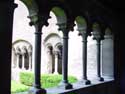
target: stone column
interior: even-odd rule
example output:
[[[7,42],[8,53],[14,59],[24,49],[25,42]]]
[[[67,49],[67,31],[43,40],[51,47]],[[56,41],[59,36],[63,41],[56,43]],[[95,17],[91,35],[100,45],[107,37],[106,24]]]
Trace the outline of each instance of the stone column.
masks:
[[[12,41],[12,37],[13,19],[14,9],[15,9],[17,5],[15,3],[14,5],[14,0],[1,0],[0,3],[0,45],[1,43],[0,48],[0,70],[1,74],[0,83],[0,93],[3,94],[11,94],[10,88],[11,84],[11,53]]]
[[[52,54],[53,56],[53,51],[51,50],[53,50],[52,46],[48,46],[47,49],[46,54],[47,54],[46,58],[47,56],[46,60],[46,64],[47,68],[46,66],[47,70],[47,73],[52,74],[53,70],[52,72],[53,68],[52,66],[53,64],[53,59]]]
[[[96,24],[93,28],[93,33],[92,31],[93,37],[93,39],[96,40],[97,44],[96,43],[97,47],[97,76],[99,81],[104,81],[104,79],[105,78],[101,77],[101,44],[102,36],[100,28],[98,24]]]
[[[34,83],[32,88],[30,89],[29,94],[46,94],[46,90],[42,89],[41,86],[40,77],[41,79],[41,39],[42,29],[41,31],[42,27],[42,26],[38,24],[36,24],[35,27],[35,48],[34,49],[35,51],[34,64],[35,62],[34,67]]]
[[[25,54],[23,52],[22,57],[22,68],[24,71],[25,67]]]
[[[26,52],[26,48],[25,45],[22,49],[22,69],[25,70],[25,61],[26,57],[25,59]]]
[[[58,59],[59,52],[58,51],[54,51],[55,59],[55,63],[54,74],[59,74],[58,71],[58,62],[59,64]]]
[[[13,71],[14,77],[14,79],[17,81],[19,81],[19,77],[20,67],[19,68],[20,59],[21,51],[19,47],[17,47],[16,50],[16,69],[14,73]]]
[[[29,62],[29,69],[27,70],[31,71],[32,69],[32,47],[30,45],[28,49]]]
[[[19,69],[19,63],[20,59],[21,51],[19,47],[17,47],[16,50],[16,68]]]
[[[42,88],[41,87],[40,79],[41,77],[41,46],[42,40],[41,42],[42,36],[41,37],[42,32],[42,28],[45,24],[47,27],[48,23],[47,20],[49,19],[47,18],[51,18],[50,17],[48,13],[49,12],[45,13],[45,10],[43,14],[41,10],[41,13],[38,5],[37,3],[39,3],[34,0],[30,0],[30,2],[29,4],[29,0],[21,0],[26,6],[28,8],[29,14],[28,18],[30,18],[30,23],[29,23],[32,27],[32,24],[35,28],[35,41],[34,46],[35,44],[34,49],[34,56],[33,54],[34,58],[34,83],[33,87],[29,90],[29,94],[46,94],[46,90]]]
[[[69,32],[69,31],[66,27],[66,23],[59,23],[56,25],[59,25],[59,30],[61,30],[63,34],[63,45],[62,58],[62,77],[63,75],[62,82],[59,84],[63,87],[61,88],[67,89],[71,89],[72,87],[72,86],[68,81],[68,40],[69,36],[68,38]]]
[[[17,53],[16,55],[17,59],[16,57],[17,63],[16,64],[16,68],[19,69],[19,60],[20,54]]]
[[[82,82],[86,84],[87,85],[91,83],[89,79],[88,81],[87,74],[87,40],[88,34],[86,28],[87,27],[82,26],[84,27],[78,27],[78,32],[79,30],[81,37],[82,35],[82,43],[83,41],[82,48],[82,57],[83,61],[82,59],[83,64],[82,62],[83,65],[82,68],[83,66],[82,70],[83,68],[82,75]]]

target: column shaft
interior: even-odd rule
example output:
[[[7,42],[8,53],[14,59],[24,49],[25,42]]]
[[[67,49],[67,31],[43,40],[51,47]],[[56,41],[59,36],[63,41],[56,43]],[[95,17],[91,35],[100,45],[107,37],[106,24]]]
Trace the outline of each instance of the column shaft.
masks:
[[[35,36],[35,54],[34,61],[35,65],[34,63],[35,70],[34,68],[35,75],[35,79],[34,86],[38,88],[42,87],[41,86],[40,80],[40,76],[41,72],[40,74],[41,62],[41,32],[38,32],[36,29]]]
[[[99,81],[104,81],[104,80],[101,76],[101,40],[99,39],[95,40],[97,41],[97,75],[99,79]]]
[[[29,71],[32,70],[32,57],[33,56],[29,55]]]
[[[68,82],[68,36],[69,32],[67,31],[63,31],[63,45],[62,58],[62,74],[63,76],[62,81],[62,85],[64,88],[65,89],[71,89],[72,87],[73,86],[69,83]]]
[[[17,54],[16,58],[17,56],[16,60],[17,60],[16,64],[16,68],[19,69],[19,62],[20,58],[18,57],[21,55]]]
[[[87,38],[88,37],[84,36],[86,38],[83,38],[83,46],[82,44],[83,48],[83,54],[82,52],[83,56],[82,54],[83,59],[82,57],[83,61],[83,79],[87,80]]]
[[[82,55],[83,59],[82,57],[83,61],[82,59],[83,63],[82,62],[83,65],[83,74],[82,72],[83,76],[83,79],[81,80],[84,80],[85,84],[90,84],[91,83],[87,78],[87,33],[83,33],[82,36],[82,41],[83,39],[82,43],[83,41],[82,47],[83,45],[83,50]]]
[[[41,31],[42,33],[41,28],[43,28],[38,25],[40,24],[36,24],[35,27],[35,31],[36,29],[35,34],[35,44],[34,48],[35,46],[34,51],[34,83],[33,87],[29,90],[29,94],[46,94],[46,90],[42,89],[41,86],[40,77],[41,79],[41,33],[42,35]]]
[[[58,52],[55,52],[55,67],[54,74],[58,74]]]
[[[25,69],[25,54],[23,54],[22,57],[22,69]]]
[[[68,83],[68,33],[64,33],[63,38],[63,47],[62,60],[62,64],[63,70],[62,71],[63,77],[63,81],[64,83]]]

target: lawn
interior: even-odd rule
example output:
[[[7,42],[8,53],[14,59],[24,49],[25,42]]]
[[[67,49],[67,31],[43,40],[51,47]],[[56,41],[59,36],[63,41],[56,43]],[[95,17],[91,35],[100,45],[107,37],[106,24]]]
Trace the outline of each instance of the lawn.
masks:
[[[29,88],[30,87],[23,84],[12,80],[11,83],[11,93],[14,94],[14,93],[27,91]]]
[[[11,81],[11,90],[12,94],[20,92],[28,91],[27,90],[32,86],[33,82],[33,74],[31,73],[24,73],[24,72],[20,74],[20,83],[15,81]],[[58,75],[48,74],[44,74],[46,75],[41,75],[42,80],[41,78],[41,80],[42,88],[48,88],[56,86],[59,84],[62,78],[62,75]],[[75,77],[71,76],[67,77],[69,78],[69,82],[72,83],[76,82],[77,80]]]

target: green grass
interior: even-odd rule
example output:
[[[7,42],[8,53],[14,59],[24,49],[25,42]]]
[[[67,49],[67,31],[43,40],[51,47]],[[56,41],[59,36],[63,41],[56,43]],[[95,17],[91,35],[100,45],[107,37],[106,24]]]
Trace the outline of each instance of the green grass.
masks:
[[[25,72],[26,73],[22,72],[24,73],[21,73],[20,78],[21,83],[18,83],[14,81],[12,81],[11,87],[11,91],[12,93],[17,92],[21,92],[26,91],[32,86],[33,82],[33,75],[34,74],[30,73]],[[44,74],[46,75],[41,75],[42,80],[41,78],[42,89],[43,88],[48,88],[53,87],[58,85],[62,79],[62,75],[58,75],[48,74]],[[77,81],[78,80],[74,77],[72,76],[68,76],[70,77],[68,78],[70,83],[73,83]]]
[[[11,83],[11,90],[12,94],[16,93],[17,92],[23,92],[29,89],[29,86],[27,86],[23,84],[12,80]]]
[[[58,85],[61,81],[62,79],[62,75],[56,75],[51,74],[47,75],[42,75],[41,84],[42,82],[42,87],[44,88],[48,88],[56,86],[58,86]],[[75,77],[71,76],[69,76],[69,82],[72,83],[76,82],[77,80]]]

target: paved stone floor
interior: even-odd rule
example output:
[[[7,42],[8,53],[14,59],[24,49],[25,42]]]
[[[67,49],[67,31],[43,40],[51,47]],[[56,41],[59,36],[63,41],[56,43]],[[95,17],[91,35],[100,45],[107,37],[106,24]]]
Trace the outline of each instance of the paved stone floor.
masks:
[[[86,85],[82,82],[80,81],[76,83],[73,84],[73,89],[65,90],[61,87],[57,87],[49,88],[45,89],[47,90],[47,94],[62,94],[63,91],[63,94],[68,92],[71,91],[76,90],[81,88],[85,88],[91,86],[104,83],[107,82],[113,81],[113,79],[108,79],[110,78],[106,79],[104,80],[106,81],[102,82],[96,80],[92,80],[90,85]],[[21,92],[19,93],[11,93],[14,94],[28,94],[28,92]]]

